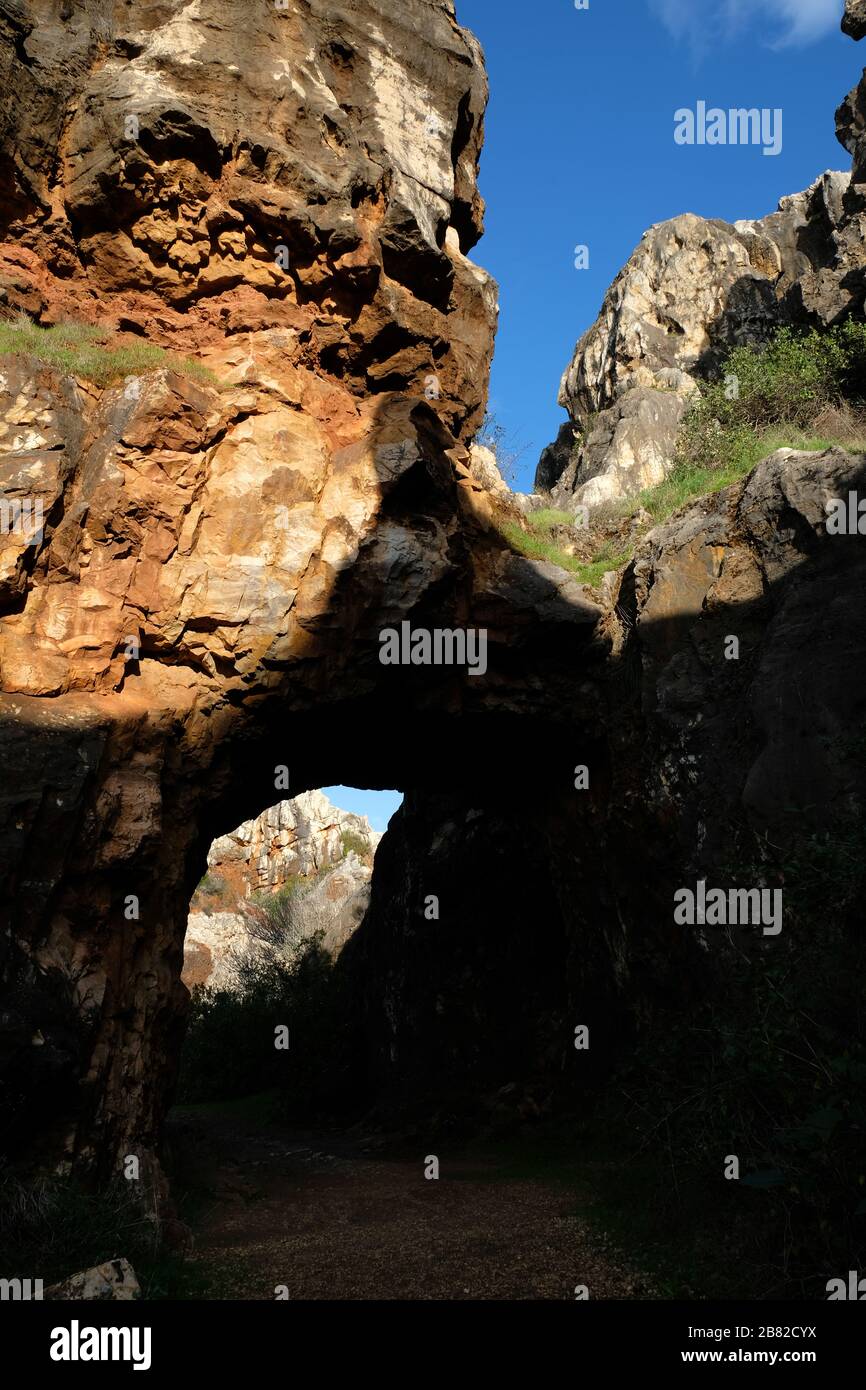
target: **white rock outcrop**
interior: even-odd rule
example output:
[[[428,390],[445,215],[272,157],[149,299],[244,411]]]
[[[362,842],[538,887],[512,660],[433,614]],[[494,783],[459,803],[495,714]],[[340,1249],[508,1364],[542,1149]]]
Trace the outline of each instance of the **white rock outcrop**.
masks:
[[[373,857],[383,833],[373,830],[367,818],[336,808],[321,791],[311,791],[275,805],[213,842],[208,855],[208,872],[193,898],[185,939],[183,978],[186,985],[205,984],[215,988],[233,988],[237,981],[237,961],[257,947],[256,920],[261,918],[261,902],[290,884],[296,884],[299,895],[293,918],[292,935],[301,940],[320,931],[324,948],[335,954],[359,925],[368,904]]]

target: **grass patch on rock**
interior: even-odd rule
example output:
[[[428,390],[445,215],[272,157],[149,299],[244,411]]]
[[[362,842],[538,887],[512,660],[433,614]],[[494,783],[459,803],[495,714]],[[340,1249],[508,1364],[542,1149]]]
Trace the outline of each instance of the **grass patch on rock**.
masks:
[[[67,322],[43,329],[22,314],[14,319],[0,323],[0,356],[17,356],[35,359],[63,373],[81,378],[101,387],[117,384],[130,376],[137,376],[162,369],[173,370],[203,384],[218,385],[217,378],[207,367],[192,358],[178,355],[153,344],[128,338],[121,341],[111,331],[85,324]]]
[[[672,470],[660,484],[629,498],[593,510],[588,528],[577,528],[569,513],[548,507],[526,517],[525,524],[503,519],[498,529],[510,548],[530,558],[548,561],[573,574],[579,582],[597,588],[605,573],[627,565],[642,537],[686,506],[744,480],[762,460],[782,448],[818,453],[836,446],[851,452],[866,452],[866,324],[853,321],[825,332],[781,329],[768,344],[736,347],[726,357],[718,379],[703,385],[687,411],[679,434]]]
[[[525,530],[516,521],[502,520],[498,527],[499,533],[512,549],[528,558],[553,564],[573,574],[578,582],[593,587],[597,586],[606,572],[617,569],[629,560],[631,552],[624,548],[618,549],[613,541],[601,541],[590,559],[585,559],[571,552],[549,534],[551,525],[563,525],[559,521],[538,527],[534,516],[527,519]],[[573,518],[568,515],[568,522],[573,525]]]

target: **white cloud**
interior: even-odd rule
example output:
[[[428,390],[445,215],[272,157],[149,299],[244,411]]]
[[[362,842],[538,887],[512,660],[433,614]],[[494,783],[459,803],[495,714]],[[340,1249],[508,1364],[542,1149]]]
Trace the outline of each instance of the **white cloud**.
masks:
[[[748,30],[758,30],[764,42],[775,48],[812,43],[840,25],[841,17],[841,0],[649,0],[651,9],[662,21],[675,39],[688,43],[697,55],[701,55],[720,41],[729,41]]]

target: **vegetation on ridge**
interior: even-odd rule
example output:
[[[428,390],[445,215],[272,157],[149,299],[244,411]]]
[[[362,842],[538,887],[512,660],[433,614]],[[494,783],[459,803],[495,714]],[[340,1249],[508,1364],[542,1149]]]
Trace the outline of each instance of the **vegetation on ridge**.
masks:
[[[850,321],[829,331],[782,329],[765,345],[735,347],[726,357],[719,379],[702,386],[686,413],[680,432],[672,472],[660,484],[622,502],[593,510],[586,538],[589,547],[586,556],[563,547],[561,527],[569,522],[575,535],[580,536],[570,515],[548,508],[527,517],[525,526],[503,518],[498,530],[513,549],[531,558],[549,561],[574,574],[580,582],[595,587],[606,573],[628,563],[640,538],[688,503],[721,490],[745,478],[763,458],[783,447],[804,451],[822,451],[835,446],[866,453],[866,323]],[[623,535],[623,525],[634,518],[636,523]]]
[[[122,381],[128,377],[167,368],[205,384],[218,385],[216,376],[201,363],[152,344],[127,337],[120,343],[111,331],[80,323],[63,323],[42,329],[22,313],[11,320],[0,323],[0,356],[17,356],[33,358],[64,373],[82,378],[98,386],[108,386]]]

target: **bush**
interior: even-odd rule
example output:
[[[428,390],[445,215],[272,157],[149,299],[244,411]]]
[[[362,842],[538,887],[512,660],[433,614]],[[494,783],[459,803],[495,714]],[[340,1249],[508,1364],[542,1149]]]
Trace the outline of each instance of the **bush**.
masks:
[[[304,1116],[332,1104],[344,1088],[351,1053],[345,1050],[347,1006],[341,979],[322,943],[328,904],[308,886],[291,885],[248,912],[250,945],[235,957],[232,989],[194,988],[178,1087],[178,1100],[186,1103],[236,1098],[274,1088],[281,1093],[285,1111]],[[289,1050],[275,1048],[275,1029],[282,1025],[289,1029]]]
[[[353,853],[363,861],[369,862],[371,857],[371,846],[360,833],[350,829],[344,829],[341,833],[341,838],[343,857],[346,857],[349,853]]]
[[[300,874],[289,874],[285,879],[281,888],[275,893],[267,889],[261,889],[252,894],[249,903],[254,916],[262,913],[269,917],[279,913],[294,895],[300,891],[305,884],[312,882],[312,878],[308,879]]]
[[[852,322],[825,332],[781,329],[769,343],[760,348],[743,346],[733,349],[725,360],[722,378],[703,387],[686,415],[677,445],[676,468],[748,470],[766,432],[780,426],[800,432],[819,430],[821,419],[852,400],[861,406],[866,374],[866,323]],[[849,436],[866,434],[866,424],[860,416],[853,431],[850,410],[845,431]]]
[[[133,1199],[132,1184],[116,1185],[98,1200],[72,1182],[54,1178],[37,1178],[27,1184],[8,1169],[0,1173],[0,1247],[3,1251],[4,1275],[39,1278],[51,1283],[107,1258],[130,1257],[126,1250],[140,1245],[142,1233],[152,1243],[154,1228]]]
[[[517,480],[518,466],[528,446],[520,444],[518,439],[509,437],[507,430],[489,410],[485,413],[481,428],[474,442],[481,447],[489,449],[494,455],[499,472],[504,481],[513,488]]]

